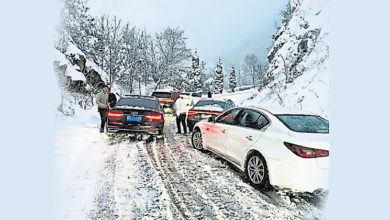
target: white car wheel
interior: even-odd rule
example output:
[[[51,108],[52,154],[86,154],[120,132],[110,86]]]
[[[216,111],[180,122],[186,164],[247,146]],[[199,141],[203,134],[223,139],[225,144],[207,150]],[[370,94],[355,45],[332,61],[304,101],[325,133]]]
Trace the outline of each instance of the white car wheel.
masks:
[[[197,130],[193,132],[192,139],[192,144],[194,148],[201,150],[203,149],[203,144],[201,132],[198,128]]]
[[[246,169],[246,173],[251,183],[256,186],[261,188],[265,187],[268,180],[268,172],[264,158],[260,155],[260,154],[257,153],[250,155],[248,160],[247,163]]]

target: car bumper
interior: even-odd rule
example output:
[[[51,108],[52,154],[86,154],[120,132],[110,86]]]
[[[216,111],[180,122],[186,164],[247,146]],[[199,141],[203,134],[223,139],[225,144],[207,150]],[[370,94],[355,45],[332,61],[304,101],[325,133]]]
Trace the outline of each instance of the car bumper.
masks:
[[[108,125],[107,130],[110,133],[118,133],[123,132],[127,133],[140,134],[144,134],[157,135],[162,131],[163,127],[149,126],[140,126],[142,125],[136,126],[122,126]]]
[[[300,158],[296,157],[286,162],[284,161],[268,159],[267,162],[269,173],[270,184],[279,186],[283,188],[289,188],[300,191],[311,192],[321,189],[322,190],[329,190],[329,157],[308,159]]]

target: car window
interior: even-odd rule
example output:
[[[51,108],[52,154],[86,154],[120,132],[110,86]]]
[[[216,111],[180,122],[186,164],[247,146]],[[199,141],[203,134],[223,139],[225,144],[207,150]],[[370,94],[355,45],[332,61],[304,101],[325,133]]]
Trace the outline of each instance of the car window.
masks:
[[[121,98],[116,105],[118,107],[122,106],[127,107],[127,106],[134,107],[143,108],[154,109],[158,109],[158,103],[155,99],[151,99],[133,98]]]
[[[227,103],[222,101],[217,100],[203,99],[205,100],[201,100],[195,104],[194,109],[195,110],[207,111],[211,111],[222,112],[226,110],[225,107]]]
[[[152,96],[154,96],[158,98],[165,98],[170,99],[171,97],[171,93],[169,92],[154,92],[153,91]]]
[[[226,104],[226,103],[222,101],[213,100],[209,100],[205,99],[207,100],[201,100],[195,105],[198,106],[211,106],[215,105],[213,106],[218,106],[222,108],[224,108]]]
[[[268,119],[263,115],[260,115],[256,123],[255,128],[260,129],[261,129],[270,123]]]
[[[236,119],[237,115],[243,110],[241,109],[235,109],[228,111],[220,116],[216,121],[217,122],[227,124],[233,124],[231,125],[237,124],[237,120]]]
[[[225,108],[224,106],[224,110],[227,110],[235,106],[232,105],[232,103],[229,99],[226,103]]]
[[[200,93],[192,93],[192,96],[195,97],[201,97],[203,95]]]
[[[239,127],[240,126],[251,128],[257,128],[257,120],[260,116],[261,114],[258,112],[251,110],[245,109],[245,110],[241,112],[239,116],[237,118]]]
[[[313,115],[276,115],[277,118],[292,131],[310,133],[329,133],[329,121],[319,116]]]

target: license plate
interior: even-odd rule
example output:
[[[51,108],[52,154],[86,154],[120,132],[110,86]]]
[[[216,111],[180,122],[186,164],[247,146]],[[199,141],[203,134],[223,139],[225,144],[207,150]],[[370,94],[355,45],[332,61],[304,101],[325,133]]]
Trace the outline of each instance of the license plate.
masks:
[[[142,117],[140,116],[127,116],[127,121],[134,122],[141,122],[142,121]]]

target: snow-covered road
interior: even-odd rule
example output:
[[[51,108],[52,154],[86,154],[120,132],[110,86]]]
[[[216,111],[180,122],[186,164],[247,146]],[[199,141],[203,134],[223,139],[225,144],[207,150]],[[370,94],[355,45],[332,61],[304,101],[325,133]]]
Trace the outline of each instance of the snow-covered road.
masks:
[[[274,189],[267,192],[261,192],[249,185],[244,175],[231,165],[211,153],[199,151],[191,147],[190,136],[176,134],[174,118],[166,118],[165,134],[164,138],[149,138],[139,139],[125,135],[118,135],[111,137],[98,133],[96,126],[70,126],[59,129],[56,139],[59,164],[63,171],[63,184],[61,188],[64,204],[60,218],[71,219],[266,219],[322,219],[324,214],[322,209],[323,201],[327,199],[325,195],[316,196],[305,193],[297,193],[286,190]]]

